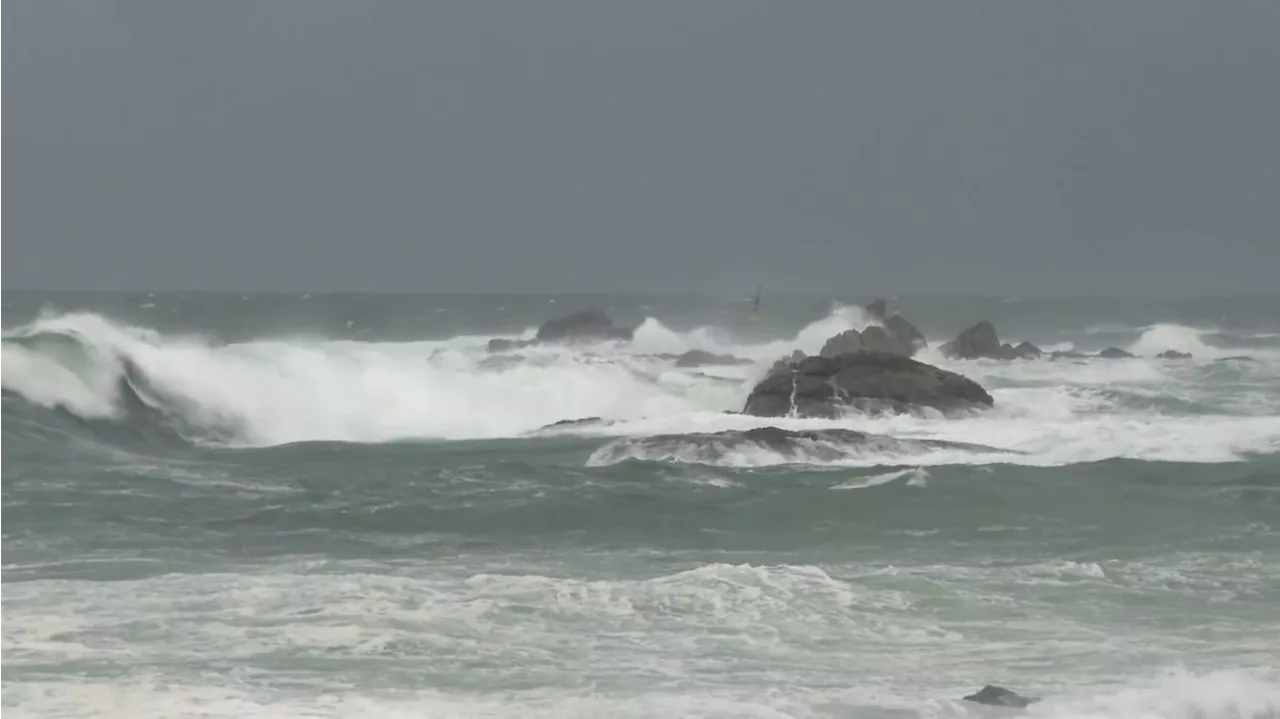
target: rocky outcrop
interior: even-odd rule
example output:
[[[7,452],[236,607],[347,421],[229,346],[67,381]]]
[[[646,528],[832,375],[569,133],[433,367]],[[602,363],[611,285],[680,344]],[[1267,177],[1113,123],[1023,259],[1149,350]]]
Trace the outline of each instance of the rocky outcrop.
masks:
[[[615,326],[610,317],[599,309],[587,309],[546,322],[539,329],[536,335],[536,342],[569,342],[615,340],[631,340],[632,330]]]
[[[859,351],[830,357],[806,357],[797,362],[780,362],[754,387],[745,404],[744,413],[759,416],[785,416],[834,417],[850,410],[872,413],[906,413],[923,407],[948,412],[991,407],[994,400],[980,385],[960,375],[891,353]]]
[[[1113,346],[1109,346],[1099,352],[1096,356],[1100,358],[1109,359],[1131,359],[1136,356],[1125,350]]]
[[[900,343],[908,349],[908,354],[913,354],[921,349],[926,348],[928,344],[923,334],[911,323],[899,314],[895,313],[884,319],[883,324],[886,330]]]
[[[1015,708],[1024,708],[1040,699],[1036,698],[1025,697],[1005,688],[993,685],[986,685],[978,692],[965,696],[963,700],[991,706],[995,706]]]
[[[819,355],[823,357],[833,357],[850,352],[856,352],[862,350],[861,333],[855,329],[849,329],[829,338],[820,350]],[[796,359],[793,354],[792,360]]]
[[[1173,350],[1166,350],[1156,355],[1156,359],[1171,360],[1185,360],[1193,358],[1190,353]]]
[[[1041,357],[1044,352],[1030,342],[1023,342],[1016,346],[1006,343],[1002,344],[994,327],[990,322],[984,320],[961,331],[955,339],[942,345],[939,349],[945,356],[958,359],[1029,359]]]

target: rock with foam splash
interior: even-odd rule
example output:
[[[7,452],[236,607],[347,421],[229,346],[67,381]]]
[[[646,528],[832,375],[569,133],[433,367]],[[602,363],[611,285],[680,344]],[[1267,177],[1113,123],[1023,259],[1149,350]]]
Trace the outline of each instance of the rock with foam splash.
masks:
[[[994,405],[992,397],[979,385],[966,377],[892,353],[859,351],[845,353],[832,357],[810,356],[795,362],[779,363],[754,387],[745,404],[744,413],[759,416],[778,416],[835,417],[852,410],[875,414],[912,412],[921,408],[930,408],[946,413],[988,408]]]
[[[555,342],[562,343],[609,340],[631,340],[632,330],[616,326],[607,314],[597,309],[587,309],[549,321],[540,326],[536,336],[537,342]]]

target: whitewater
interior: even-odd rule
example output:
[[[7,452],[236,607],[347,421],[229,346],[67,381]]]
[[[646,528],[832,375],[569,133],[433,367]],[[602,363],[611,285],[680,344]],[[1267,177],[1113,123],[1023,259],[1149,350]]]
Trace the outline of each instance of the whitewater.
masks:
[[[1017,713],[959,700],[991,682],[1043,699],[1020,713],[1032,717],[1280,717],[1280,330],[1276,301],[905,299],[898,303],[928,338],[917,360],[967,376],[991,392],[994,408],[950,417],[937,412],[816,419],[740,415],[746,397],[775,361],[797,350],[814,355],[832,335],[872,324],[863,302],[781,298],[753,323],[742,299],[431,297],[6,293],[3,339],[4,438],[3,707],[14,716],[845,717],[995,717]],[[964,326],[989,317],[1007,341],[1063,352],[1119,347],[1137,356],[1124,359],[957,360],[937,350]],[[634,339],[489,351],[490,339],[531,340],[544,319],[599,305],[635,328]],[[785,448],[742,439],[744,430],[767,427],[818,432]],[[692,349],[738,358],[738,363],[680,367],[673,358]],[[823,430],[851,430],[888,438],[848,444]],[[1191,353],[1189,359],[1158,359],[1166,350]]]

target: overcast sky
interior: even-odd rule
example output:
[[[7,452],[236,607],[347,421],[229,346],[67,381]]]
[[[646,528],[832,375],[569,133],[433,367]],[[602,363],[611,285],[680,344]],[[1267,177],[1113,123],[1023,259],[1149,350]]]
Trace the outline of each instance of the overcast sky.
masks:
[[[181,1],[5,0],[3,6],[3,280],[5,287],[265,290],[750,292],[758,282],[777,292],[1022,294],[1275,291],[1280,264],[1280,3],[1273,0],[831,1],[457,2],[346,0]]]

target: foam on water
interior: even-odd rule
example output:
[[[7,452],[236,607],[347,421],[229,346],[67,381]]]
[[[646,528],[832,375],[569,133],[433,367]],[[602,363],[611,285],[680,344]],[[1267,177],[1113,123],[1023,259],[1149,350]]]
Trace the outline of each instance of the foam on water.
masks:
[[[1240,571],[1181,558],[1166,566],[1054,560],[1013,566],[765,565],[712,563],[655,576],[595,578],[540,572],[426,563],[407,573],[333,573],[332,568],[282,565],[260,573],[170,575],[120,582],[22,582],[6,590],[4,639],[10,670],[37,674],[5,686],[4,706],[16,716],[199,716],[328,717],[332,716],[585,717],[605,714],[640,717],[981,717],[999,714],[958,700],[1004,667],[1015,691],[1045,698],[1027,711],[1029,717],[1273,718],[1280,709],[1280,675],[1275,671],[1176,671],[1154,677],[1126,666],[1144,657],[1178,655],[1183,646],[1176,637],[1131,630],[1123,609],[1104,603],[1065,609],[1054,597],[1061,585],[1091,585],[1120,594],[1163,591],[1146,580],[1154,570],[1237,584]],[[128,680],[40,674],[40,666],[90,660],[131,669]],[[1273,616],[1252,643],[1237,630],[1229,637],[1238,660],[1255,664],[1270,651],[1263,635],[1275,629]],[[396,687],[380,689],[377,681],[339,688],[332,667],[354,667],[358,659]],[[963,616],[937,605],[938,585],[967,598]],[[1012,620],[1003,612],[981,613],[1017,597],[1027,611]],[[284,661],[298,662],[285,674],[244,669]],[[975,644],[968,634],[981,630],[1005,635]],[[1274,579],[1277,567],[1270,561],[1254,569]]]

